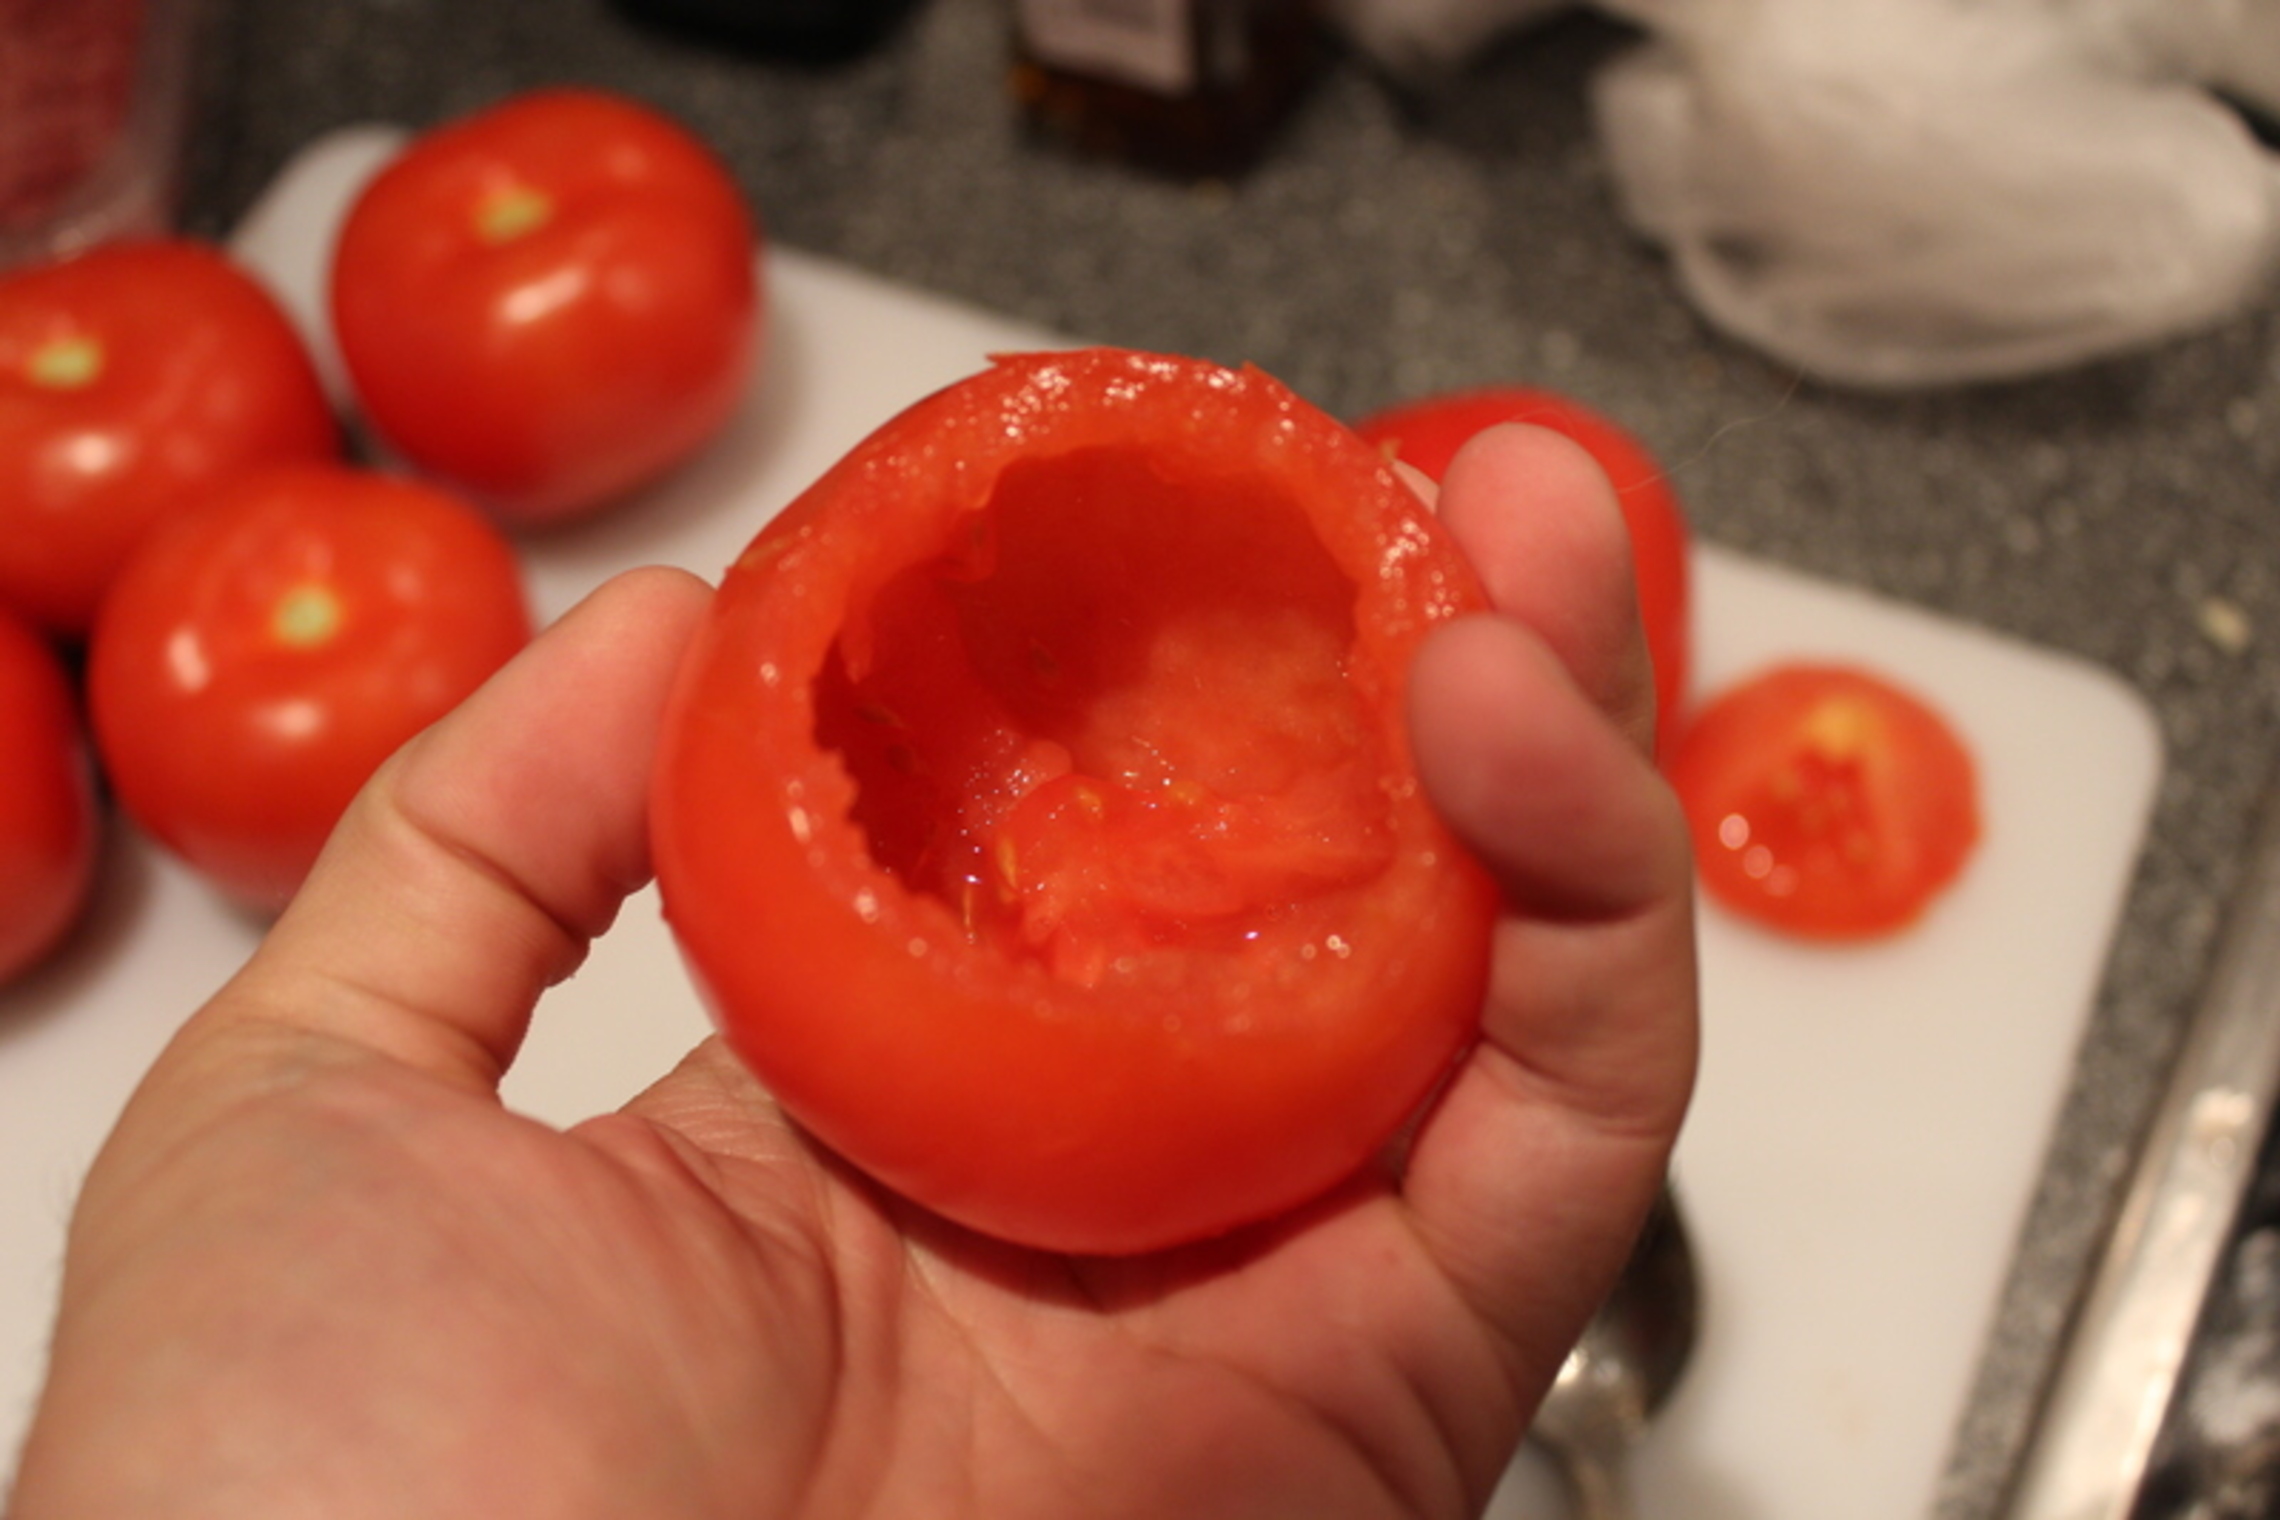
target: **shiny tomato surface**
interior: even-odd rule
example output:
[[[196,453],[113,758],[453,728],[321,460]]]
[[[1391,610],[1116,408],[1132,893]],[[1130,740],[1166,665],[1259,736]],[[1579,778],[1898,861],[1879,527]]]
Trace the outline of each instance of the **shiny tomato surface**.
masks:
[[[1687,697],[1691,660],[1690,530],[1681,503],[1662,465],[1640,440],[1614,420],[1576,400],[1551,391],[1517,386],[1487,386],[1422,398],[1371,415],[1355,425],[1363,436],[1393,450],[1397,457],[1438,482],[1459,448],[1479,431],[1501,422],[1525,422],[1558,431],[1586,448],[1610,479],[1629,529],[1639,604],[1656,683],[1659,749],[1666,754]]]
[[[531,626],[516,558],[497,528],[473,508],[424,484],[343,466],[276,467],[236,477],[154,531],[118,579],[89,645],[89,699],[99,752],[122,806],[140,825],[226,893],[258,908],[276,909],[295,891],[352,796],[395,748],[460,701],[529,639]]]
[[[299,335],[268,291],[215,250],[182,239],[111,244],[69,259],[0,275],[0,599],[57,635],[83,637],[111,578],[150,525],[209,482],[252,463],[328,458],[339,446],[335,420]]]
[[[654,796],[653,836],[667,916],[732,1045],[801,1124],[879,1180],[950,1217],[1012,1241],[1068,1251],[1126,1253],[1210,1235],[1294,1206],[1337,1182],[1384,1145],[1475,1033],[1483,991],[1495,891],[1428,806],[1412,770],[1403,713],[1407,666],[1429,628],[1484,601],[1473,571],[1375,449],[1259,372],[1113,350],[1009,357],[893,418],[770,524],[729,572],[681,675],[667,721]]]
[[[79,919],[92,893],[101,829],[92,763],[72,682],[52,645],[24,620],[0,608],[0,985],[11,981],[45,959]]]
[[[761,299],[756,226],[734,181],[714,155],[678,124],[630,100],[586,90],[535,91],[425,133],[373,179],[350,210],[337,245],[330,285],[335,334],[360,407],[380,435],[416,467],[456,485],[511,522],[540,523],[593,512],[680,462],[723,426],[742,394],[758,342]]]
[[[1737,685],[1706,704],[1681,733],[1668,769],[1689,818],[1701,877],[1709,894],[1736,912],[1778,930],[1814,938],[1849,939],[1884,935],[1910,924],[1959,876],[1981,836],[1976,764],[1959,736],[1937,710],[1880,675],[1846,666],[1799,664],[1776,667]]]

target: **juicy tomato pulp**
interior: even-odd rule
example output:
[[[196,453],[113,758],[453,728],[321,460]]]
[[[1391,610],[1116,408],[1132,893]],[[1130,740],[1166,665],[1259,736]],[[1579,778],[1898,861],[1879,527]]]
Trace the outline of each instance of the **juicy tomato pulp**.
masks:
[[[768,527],[727,576],[668,712],[652,820],[665,910],[732,1044],[797,1120],[874,1177],[954,1219],[1024,1245],[1128,1253],[1201,1237],[1288,1209],[1336,1183],[1387,1141],[1472,1037],[1483,992],[1495,892],[1427,805],[1411,768],[1402,709],[1408,660],[1432,625],[1485,602],[1471,570],[1372,448],[1261,374],[1154,356],[1098,350],[1011,358],[893,419]]]
[[[1981,835],[1975,766],[1964,745],[1940,714],[1880,676],[1846,667],[1791,664],[1765,672],[1709,702],[1682,733],[1668,771],[1688,815],[1706,890],[1734,911],[1778,929],[1819,938],[1858,938],[1888,933],[1913,921],[1960,873]]]
[[[467,504],[416,482],[337,465],[278,466],[234,477],[157,529],[129,563],[106,602],[88,653],[89,695],[99,750],[122,806],[146,829],[223,891],[260,909],[277,909],[296,889],[354,794],[392,751],[467,695],[527,641],[531,630],[518,561],[502,533]]]
[[[290,318],[262,286],[215,251],[183,239],[110,244],[63,261],[26,268],[0,280],[0,598],[58,636],[84,638],[111,579],[149,528],[213,481],[259,463],[330,458],[338,448],[337,428],[315,369]]]
[[[680,462],[723,426],[743,392],[759,333],[758,232],[732,176],[704,144],[674,122],[629,100],[590,90],[535,90],[423,134],[361,193],[340,232],[331,277],[332,316],[342,355],[361,405],[381,435],[421,469],[456,485],[511,522],[545,523],[596,511]]]
[[[93,888],[101,829],[93,770],[71,681],[52,647],[32,628],[11,613],[0,608],[0,768],[0,985],[45,959],[79,919]]]
[[[1555,392],[1515,386],[1491,386],[1423,398],[1378,412],[1356,424],[1362,436],[1394,450],[1398,458],[1438,482],[1461,446],[1486,427],[1505,422],[1527,423],[1556,430],[1584,447],[1609,477],[1629,530],[1638,600],[1656,685],[1658,750],[1667,756],[1687,695],[1691,658],[1690,530],[1680,503],[1661,464],[1636,437],[1608,417]]]

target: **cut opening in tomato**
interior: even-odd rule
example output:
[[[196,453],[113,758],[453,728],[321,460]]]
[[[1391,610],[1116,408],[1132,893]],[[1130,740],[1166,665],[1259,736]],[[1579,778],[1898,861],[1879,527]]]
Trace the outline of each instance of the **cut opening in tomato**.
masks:
[[[1272,955],[1296,946],[1265,944],[1315,932],[1300,904],[1375,874],[1391,847],[1382,753],[1345,674],[1356,594],[1290,502],[1251,496],[1234,480],[1159,481],[1140,451],[1103,449],[1011,469],[951,555],[895,576],[838,644],[817,690],[817,739],[845,759],[857,789],[852,814],[875,861],[907,885],[949,904],[969,938],[1088,987],[1110,972],[1157,981],[1189,975],[1207,944],[1224,954]]]
[[[727,576],[677,687],[659,763],[653,837],[666,912],[732,1046],[809,1130],[883,1182],[955,1219],[1027,1245],[1121,1253],[1196,1238],[1294,1206],[1354,1171],[1415,1109],[1477,1027],[1495,890],[1430,809],[1410,763],[1403,702],[1409,659],[1432,626],[1486,602],[1471,569],[1372,447],[1257,372],[1111,350],[1007,358],[890,422],[769,526]]]

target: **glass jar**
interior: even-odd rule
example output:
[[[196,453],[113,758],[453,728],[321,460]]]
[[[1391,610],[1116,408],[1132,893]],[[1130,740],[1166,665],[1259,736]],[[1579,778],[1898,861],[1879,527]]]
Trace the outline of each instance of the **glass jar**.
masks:
[[[119,236],[165,231],[176,203],[195,21],[193,0],[0,0],[0,267],[67,253]]]
[[[1016,0],[1012,92],[1027,122],[1042,134],[1085,151],[1192,178],[1228,176],[1249,168],[1303,92],[1321,57],[1324,28],[1316,0]]]

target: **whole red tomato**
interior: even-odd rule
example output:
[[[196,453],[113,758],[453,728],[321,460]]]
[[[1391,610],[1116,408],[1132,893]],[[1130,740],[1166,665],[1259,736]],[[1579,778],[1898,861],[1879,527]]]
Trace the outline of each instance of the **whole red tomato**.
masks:
[[[252,463],[328,457],[338,446],[336,423],[300,337],[270,293],[214,250],[182,239],[116,244],[0,277],[0,598],[52,632],[75,638],[86,634],[107,584],[150,525],[205,484]]]
[[[78,920],[91,895],[101,827],[92,770],[75,690],[52,646],[26,622],[0,608],[0,772],[0,985],[12,980],[45,958]]]
[[[1397,457],[1438,481],[1461,445],[1493,423],[1523,422],[1554,429],[1584,446],[1611,480],[1629,529],[1639,604],[1656,683],[1659,747],[1666,754],[1686,699],[1691,657],[1690,531],[1666,471],[1641,441],[1613,420],[1575,400],[1553,392],[1519,386],[1489,386],[1424,398],[1376,413],[1356,425],[1364,437],[1395,450]]]
[[[1958,876],[1981,835],[1975,765],[1960,738],[1936,710],[1882,676],[1855,667],[1801,664],[1774,667],[1707,702],[1680,735],[1668,771],[1689,818],[1702,880],[1709,894],[1735,912],[1776,929],[1815,938],[1856,939],[1889,933],[1911,923]]]
[[[681,674],[663,735],[652,834],[667,916],[732,1045],[801,1124],[873,1176],[942,1213],[1000,1237],[1057,1250],[1133,1253],[1207,1235],[1290,1208],[1334,1184],[1385,1144],[1474,1034],[1483,993],[1495,889],[1428,807],[1412,769],[1403,713],[1408,664],[1431,627],[1484,601],[1471,568],[1374,449],[1261,373],[1119,350],[1010,357],[892,419],[768,526],[729,572]]]
[[[98,749],[122,806],[138,823],[228,894],[260,908],[278,908],[296,889],[352,796],[393,750],[468,694],[528,640],[531,626],[516,557],[498,530],[474,509],[424,484],[331,465],[269,468],[236,477],[154,531],[117,580],[91,639],[87,683]]]
[[[761,304],[756,227],[733,180],[709,150],[678,125],[635,103],[591,91],[549,90],[526,94],[423,135],[372,181],[351,209],[337,244],[330,291],[336,337],[358,401],[379,435],[416,466],[464,489],[511,522],[540,523],[592,512],[678,463],[722,427],[741,395],[756,348]]]

